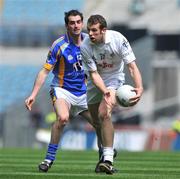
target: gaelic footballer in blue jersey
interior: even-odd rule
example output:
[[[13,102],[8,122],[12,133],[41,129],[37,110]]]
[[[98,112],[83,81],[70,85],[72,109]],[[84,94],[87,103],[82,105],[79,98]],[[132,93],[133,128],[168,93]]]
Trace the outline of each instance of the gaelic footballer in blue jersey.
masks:
[[[45,81],[50,71],[52,71],[54,77],[51,83],[51,87],[50,94],[52,98],[54,110],[56,114],[56,120],[52,125],[50,142],[48,146],[47,152],[44,160],[39,164],[38,169],[43,172],[47,172],[52,165],[55,159],[58,146],[63,130],[65,126],[69,121],[69,116],[75,116],[79,114],[88,120],[93,126],[96,130],[98,138],[99,144],[101,143],[101,136],[98,125],[92,120],[87,108],[86,94],[85,75],[84,70],[82,67],[82,62],[80,50],[80,45],[84,38],[85,34],[82,33],[83,21],[83,14],[76,10],[71,10],[65,14],[65,24],[67,32],[59,37],[53,44],[49,51],[48,56],[45,63],[43,67],[40,71],[34,83],[34,86],[31,94],[25,101],[26,106],[28,110],[32,110],[32,106],[35,101],[36,97]]]
[[[74,44],[72,38],[66,33],[56,40],[53,44],[48,54],[48,56],[45,65],[44,63],[44,68],[48,70],[52,70],[54,77],[51,86],[54,87],[60,87],[67,90],[76,96],[80,96],[86,93],[85,77],[84,70],[82,66],[82,59],[80,51],[80,47]],[[81,39],[82,41],[85,35],[85,34],[81,33]]]

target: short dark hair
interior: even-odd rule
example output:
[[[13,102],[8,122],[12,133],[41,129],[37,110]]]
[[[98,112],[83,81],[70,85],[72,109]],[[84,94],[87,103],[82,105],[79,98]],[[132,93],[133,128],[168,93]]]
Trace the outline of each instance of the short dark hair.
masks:
[[[89,26],[99,23],[100,24],[100,28],[103,29],[103,28],[107,28],[107,23],[104,17],[100,15],[96,14],[97,15],[91,15],[88,20],[87,23],[88,27]]]
[[[75,16],[79,15],[81,17],[81,21],[83,21],[83,14],[77,10],[73,10],[75,9],[71,10],[67,12],[63,13],[65,14],[64,20],[66,25],[68,24],[69,20],[69,16]]]

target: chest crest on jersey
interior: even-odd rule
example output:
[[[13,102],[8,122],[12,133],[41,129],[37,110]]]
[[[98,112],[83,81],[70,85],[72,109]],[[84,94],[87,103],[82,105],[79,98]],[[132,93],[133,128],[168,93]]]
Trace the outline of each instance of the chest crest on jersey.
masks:
[[[73,60],[73,56],[72,55],[68,55],[68,57],[67,57],[69,61],[72,60]]]

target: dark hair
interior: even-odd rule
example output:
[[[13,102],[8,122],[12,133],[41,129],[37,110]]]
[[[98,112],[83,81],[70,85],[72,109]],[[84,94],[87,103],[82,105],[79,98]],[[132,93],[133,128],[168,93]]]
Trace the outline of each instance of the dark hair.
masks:
[[[100,28],[103,29],[103,28],[107,28],[107,23],[104,17],[100,15],[96,14],[97,15],[91,15],[88,20],[87,23],[88,27],[89,26],[99,23],[100,24]]]
[[[64,13],[65,15],[64,19],[66,26],[68,24],[69,20],[69,16],[75,16],[79,15],[81,17],[81,21],[83,21],[83,14],[77,10],[71,10],[69,11]]]

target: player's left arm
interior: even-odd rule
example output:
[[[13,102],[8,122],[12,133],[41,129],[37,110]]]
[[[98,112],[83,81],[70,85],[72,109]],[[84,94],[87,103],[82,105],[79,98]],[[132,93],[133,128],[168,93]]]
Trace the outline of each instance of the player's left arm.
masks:
[[[138,67],[135,61],[132,62],[128,64],[127,65],[129,71],[132,78],[134,82],[136,95],[135,97],[131,99],[132,103],[137,103],[140,99],[143,93],[143,86],[142,77]]]

